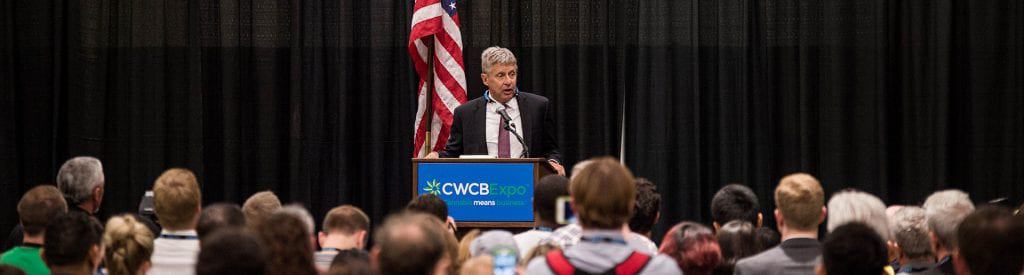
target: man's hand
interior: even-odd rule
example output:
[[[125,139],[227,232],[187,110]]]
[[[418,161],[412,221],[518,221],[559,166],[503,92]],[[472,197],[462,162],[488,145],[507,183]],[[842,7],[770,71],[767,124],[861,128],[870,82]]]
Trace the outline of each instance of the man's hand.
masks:
[[[566,175],[565,172],[564,167],[561,165],[556,161],[552,160],[548,160],[549,164],[551,164],[553,168],[557,171],[558,175],[564,176]]]
[[[435,159],[439,158],[439,154],[436,152],[431,152],[423,158],[428,159]]]

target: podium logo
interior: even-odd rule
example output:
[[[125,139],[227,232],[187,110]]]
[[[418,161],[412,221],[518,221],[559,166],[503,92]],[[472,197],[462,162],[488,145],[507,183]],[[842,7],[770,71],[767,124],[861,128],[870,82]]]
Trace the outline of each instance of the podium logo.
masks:
[[[428,181],[427,180],[426,185],[423,189],[424,192],[428,192],[437,195],[444,195],[448,196],[453,195],[462,195],[485,196],[491,194],[490,189],[491,189],[489,183],[479,183],[475,182],[471,183],[457,183],[447,182],[442,184],[436,180]]]

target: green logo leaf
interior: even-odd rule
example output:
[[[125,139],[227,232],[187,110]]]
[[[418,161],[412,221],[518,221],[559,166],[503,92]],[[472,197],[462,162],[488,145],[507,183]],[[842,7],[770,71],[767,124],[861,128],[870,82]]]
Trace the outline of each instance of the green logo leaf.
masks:
[[[426,182],[427,186],[421,190],[425,192],[430,193],[436,195],[440,195],[441,190],[440,189],[440,184],[435,178],[434,180]]]

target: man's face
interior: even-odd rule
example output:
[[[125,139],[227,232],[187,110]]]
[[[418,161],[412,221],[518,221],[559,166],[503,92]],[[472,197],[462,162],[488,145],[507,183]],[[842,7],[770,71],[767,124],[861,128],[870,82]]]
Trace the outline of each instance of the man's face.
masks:
[[[508,102],[515,94],[517,74],[517,65],[513,64],[494,64],[489,71],[481,74],[483,82],[488,88],[490,92],[490,96],[495,100],[501,103]]]

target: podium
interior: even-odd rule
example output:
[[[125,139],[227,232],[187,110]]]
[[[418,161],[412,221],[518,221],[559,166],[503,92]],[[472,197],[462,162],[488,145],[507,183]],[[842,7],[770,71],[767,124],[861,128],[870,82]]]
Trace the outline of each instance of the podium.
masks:
[[[479,159],[463,158],[450,158],[430,159],[412,158],[412,193],[414,197],[427,193],[433,193],[445,201],[448,206],[450,216],[454,218],[459,228],[527,228],[533,226],[533,195],[534,185],[543,177],[557,172],[545,159],[537,158],[500,159],[496,158]]]

